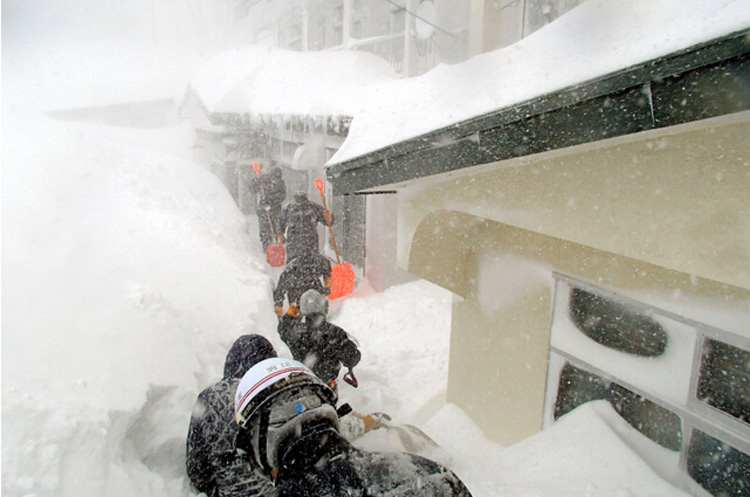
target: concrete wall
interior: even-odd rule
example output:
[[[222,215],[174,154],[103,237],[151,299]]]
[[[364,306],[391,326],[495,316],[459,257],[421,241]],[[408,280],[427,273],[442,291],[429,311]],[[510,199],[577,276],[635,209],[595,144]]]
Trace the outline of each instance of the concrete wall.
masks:
[[[409,186],[399,194],[399,262],[412,273],[457,293],[453,309],[448,399],[463,408],[493,440],[510,445],[542,429],[549,337],[553,270],[624,294],[658,292],[684,304],[699,296],[714,297],[750,312],[750,167],[750,114],[743,113],[536,156],[478,167]]]
[[[367,195],[365,208],[366,214],[365,228],[366,250],[365,258],[364,275],[372,288],[377,291],[383,291],[389,287],[394,285],[412,281],[416,278],[394,264],[396,259],[397,231],[398,202],[394,195],[390,194]]]

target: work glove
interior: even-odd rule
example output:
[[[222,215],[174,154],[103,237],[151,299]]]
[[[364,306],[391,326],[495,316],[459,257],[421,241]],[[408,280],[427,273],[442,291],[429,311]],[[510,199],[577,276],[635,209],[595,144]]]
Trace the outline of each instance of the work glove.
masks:
[[[392,420],[392,419],[388,414],[384,413],[372,413],[369,415],[373,420],[373,429],[377,429],[388,424],[386,423]]]
[[[286,314],[290,316],[295,318],[299,316],[299,308],[295,305],[297,304],[292,303],[287,310]]]
[[[275,306],[274,309],[275,313],[279,316],[281,316],[283,313],[283,308],[280,306]]]
[[[364,415],[357,413],[353,411],[352,414],[357,417],[361,419],[364,423],[365,429],[365,433],[371,431],[371,430],[380,428],[393,418],[384,413],[372,413],[368,415]]]

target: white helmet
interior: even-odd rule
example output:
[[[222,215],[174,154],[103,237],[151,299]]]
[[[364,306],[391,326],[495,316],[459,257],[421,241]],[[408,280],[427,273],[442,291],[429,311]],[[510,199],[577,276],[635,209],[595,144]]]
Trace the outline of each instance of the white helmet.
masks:
[[[328,312],[328,299],[316,290],[312,289],[306,291],[301,295],[299,308],[302,316],[308,316],[317,314],[326,316]]]
[[[235,418],[240,427],[236,442],[237,448],[251,455],[254,462],[269,476],[274,468],[278,468],[287,443],[300,436],[304,430],[317,428],[338,430],[338,416],[335,408],[336,394],[302,363],[291,359],[279,358],[269,358],[255,365],[244,375],[238,386],[235,397]]]

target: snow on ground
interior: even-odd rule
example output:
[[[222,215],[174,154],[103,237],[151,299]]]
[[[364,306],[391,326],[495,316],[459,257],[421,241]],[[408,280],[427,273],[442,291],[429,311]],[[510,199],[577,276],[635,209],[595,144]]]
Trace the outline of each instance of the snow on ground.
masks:
[[[275,327],[271,296],[272,281],[255,236],[255,217],[242,215],[221,182],[190,159],[193,135],[188,126],[159,129],[131,129],[49,120],[40,111],[70,107],[70,89],[55,87],[69,82],[44,69],[80,71],[74,60],[58,60],[68,52],[35,47],[34,56],[3,38],[2,165],[2,494],[9,497],[192,496],[184,472],[184,444],[192,405],[199,391],[220,378],[225,354],[236,337],[247,332],[263,333],[283,352]],[[684,496],[653,473],[622,441],[621,434],[629,430],[606,405],[588,405],[571,413],[554,427],[510,448],[493,445],[457,406],[445,403],[451,295],[427,282],[418,281],[376,293],[364,291],[344,301],[334,319],[359,340],[365,357],[356,369],[361,387],[342,385],[341,397],[361,411],[388,411],[397,422],[419,425],[444,447],[446,461],[477,496]],[[358,442],[365,448],[384,446],[383,432],[374,432]]]
[[[270,278],[254,234],[255,217],[243,217],[220,182],[203,168],[184,158],[190,149],[190,129],[138,130],[51,121],[43,117],[4,112],[4,125],[11,118],[16,125],[3,129],[2,447],[3,493],[8,496],[158,496],[191,495],[184,474],[184,443],[191,407],[198,392],[220,377],[226,352],[236,337],[245,332],[262,332],[283,352],[275,330]],[[341,397],[361,411],[386,411],[398,422],[419,425],[447,450],[450,465],[477,496],[625,495],[630,496],[683,495],[656,476],[608,426],[616,421],[606,406],[580,408],[554,428],[509,449],[491,443],[458,407],[445,403],[451,294],[420,280],[379,293],[365,292],[342,303],[335,320],[359,340],[365,357],[357,369],[359,390],[342,384]],[[382,445],[376,434],[360,442],[370,448]]]

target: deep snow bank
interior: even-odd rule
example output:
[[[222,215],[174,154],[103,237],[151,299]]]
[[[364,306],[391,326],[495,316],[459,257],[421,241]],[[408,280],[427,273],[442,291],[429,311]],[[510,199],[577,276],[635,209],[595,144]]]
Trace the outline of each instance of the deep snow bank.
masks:
[[[158,455],[181,457],[188,416],[198,388],[220,375],[225,350],[241,332],[276,325],[267,301],[272,282],[252,255],[256,249],[246,230],[245,222],[225,188],[210,173],[179,156],[191,139],[189,128],[144,133],[93,126],[61,124],[38,117],[4,131],[3,169],[3,425],[3,489],[10,495],[103,495],[106,488],[152,485],[144,475],[165,465]],[[159,484],[143,495],[160,495]],[[134,467],[146,473],[134,476]]]

